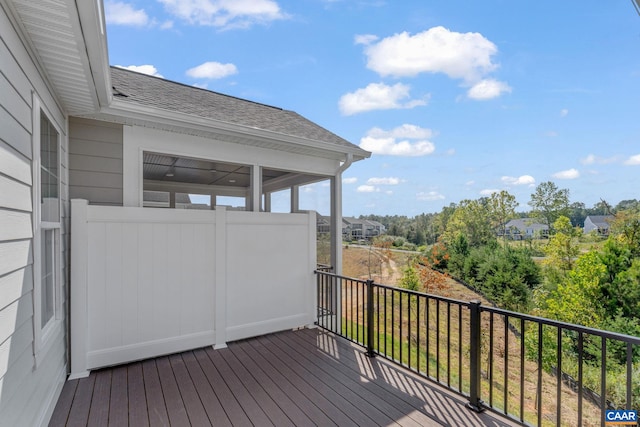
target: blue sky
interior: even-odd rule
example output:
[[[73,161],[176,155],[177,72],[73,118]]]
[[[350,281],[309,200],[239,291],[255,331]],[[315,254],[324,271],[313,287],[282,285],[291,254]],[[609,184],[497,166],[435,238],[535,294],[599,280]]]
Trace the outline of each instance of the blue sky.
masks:
[[[410,216],[437,211],[455,201],[478,198],[503,189],[515,195],[523,211],[536,185],[549,180],[570,191],[572,202],[584,202],[589,208],[602,198],[613,204],[640,196],[640,17],[630,0],[539,1],[494,0],[404,1],[360,0],[105,0],[110,62],[173,80],[295,111],[373,153],[370,159],[356,163],[344,173],[343,212],[346,216],[369,214]],[[301,196],[302,207],[328,214],[328,187],[321,183],[306,189]]]

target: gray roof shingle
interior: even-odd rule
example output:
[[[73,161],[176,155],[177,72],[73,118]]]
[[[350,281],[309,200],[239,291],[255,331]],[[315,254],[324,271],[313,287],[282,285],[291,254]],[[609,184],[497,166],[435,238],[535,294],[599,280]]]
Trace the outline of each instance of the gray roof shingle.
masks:
[[[593,224],[603,228],[607,228],[610,226],[610,222],[614,219],[614,215],[590,215],[586,218],[589,218]]]
[[[111,67],[111,75],[114,97],[122,101],[166,110],[274,132],[346,147],[358,147],[353,144],[294,112],[271,106],[159,78],[116,67]]]

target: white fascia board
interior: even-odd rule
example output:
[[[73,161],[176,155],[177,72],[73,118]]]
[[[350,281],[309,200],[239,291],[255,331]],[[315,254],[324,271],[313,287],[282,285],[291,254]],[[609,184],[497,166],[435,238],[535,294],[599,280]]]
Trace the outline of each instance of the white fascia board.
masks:
[[[335,154],[337,159],[343,159],[343,155],[352,154],[355,161],[370,157],[371,153],[358,147],[352,147],[318,141],[284,134],[277,132],[250,127],[201,117],[123,102],[114,98],[109,106],[101,110],[102,113],[109,114],[126,118],[135,119],[208,132],[220,133],[232,136],[257,140],[267,140],[274,143],[308,148]]]
[[[108,54],[108,49],[104,8],[102,0],[86,0],[84,1],[66,0],[71,10],[77,10],[80,28],[80,32],[79,37],[83,40],[89,68],[87,76],[92,79],[92,84],[95,89],[98,100],[100,106],[108,106],[112,99],[112,88]],[[77,9],[73,9],[73,5],[77,5]]]

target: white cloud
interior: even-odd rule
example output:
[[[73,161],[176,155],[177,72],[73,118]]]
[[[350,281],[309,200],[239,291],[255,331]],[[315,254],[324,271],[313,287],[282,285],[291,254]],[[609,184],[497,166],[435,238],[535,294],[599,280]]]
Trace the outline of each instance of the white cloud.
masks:
[[[146,26],[149,22],[149,18],[144,9],[135,9],[131,4],[115,1],[108,1],[104,3],[105,11],[105,20],[107,24],[130,26]]]
[[[640,154],[638,154],[630,157],[626,160],[624,162],[625,165],[640,165]]]
[[[552,175],[553,178],[558,179],[574,179],[579,178],[580,174],[578,170],[574,168],[566,170],[557,172],[553,174]]]
[[[499,51],[494,44],[479,33],[460,33],[438,26],[414,35],[405,32],[385,38],[377,43],[367,46],[365,53],[368,59],[367,67],[383,76],[393,76],[397,77],[414,76],[424,72],[435,73],[443,73],[454,79],[461,79],[470,83],[475,82],[496,69],[497,65],[492,62],[492,57]]]
[[[361,139],[360,147],[375,154],[415,157],[432,154],[435,150],[435,145],[428,140],[433,134],[432,130],[408,124],[403,125],[389,131],[384,130],[376,127],[371,129],[367,132],[366,136]]]
[[[475,181],[473,180],[469,180],[471,181],[468,181],[464,184],[467,186],[471,186],[475,184]]]
[[[342,180],[343,184],[353,184],[357,182],[358,178],[356,177],[348,177],[350,178],[345,178]]]
[[[567,109],[562,109],[560,112],[560,117],[564,118],[565,117],[569,114],[569,110]]]
[[[258,23],[268,23],[273,21],[287,18],[286,14],[281,10],[277,2],[270,0],[159,0],[165,7],[168,12],[192,24],[217,27],[222,29],[241,28],[247,28]]]
[[[116,67],[125,69],[145,74],[157,77],[164,78],[158,71],[155,66],[147,64],[148,65],[133,65],[127,66],[115,65]]]
[[[400,184],[401,180],[399,178],[395,177],[387,177],[377,178],[373,177],[375,178],[369,178],[367,182],[367,184],[372,185],[396,185]]]
[[[378,36],[369,34],[364,34],[360,35],[356,35],[354,38],[354,42],[355,44],[359,44],[368,45],[375,41],[376,41],[380,38]]]
[[[528,175],[523,175],[519,177],[503,176],[501,177],[501,181],[507,185],[527,185],[531,186],[535,184],[535,180],[532,176]]]
[[[343,95],[339,101],[339,108],[342,114],[349,115],[374,110],[399,109],[407,109],[428,104],[425,99],[410,99],[410,86],[400,83],[390,86],[383,83],[371,83],[367,87],[359,89],[354,92]]]
[[[498,81],[494,79],[484,79],[474,85],[468,90],[467,95],[469,98],[477,100],[486,100],[498,97],[504,93],[509,93],[513,90],[506,83]]]
[[[307,185],[301,187],[302,192],[307,193],[315,193],[316,191],[315,187],[316,183]]]
[[[596,155],[590,154],[584,158],[580,159],[580,162],[584,165],[588,165],[596,163],[597,159]]]
[[[583,165],[600,164],[608,164],[613,163],[619,160],[619,157],[615,156],[607,158],[594,155],[595,154],[590,154],[585,157],[580,159],[580,161]]]
[[[229,63],[223,64],[218,62],[210,61],[189,69],[186,72],[187,75],[194,78],[215,79],[223,78],[237,73],[238,71],[236,65]]]
[[[379,189],[373,185],[361,185],[357,187],[356,191],[359,192],[369,193],[381,191]]]
[[[441,194],[436,191],[430,191],[428,192],[420,192],[416,194],[417,200],[422,201],[434,201],[441,200],[445,199],[445,196]]]
[[[491,196],[491,194],[496,193],[497,193],[501,190],[497,189],[482,189],[479,194],[482,196]]]

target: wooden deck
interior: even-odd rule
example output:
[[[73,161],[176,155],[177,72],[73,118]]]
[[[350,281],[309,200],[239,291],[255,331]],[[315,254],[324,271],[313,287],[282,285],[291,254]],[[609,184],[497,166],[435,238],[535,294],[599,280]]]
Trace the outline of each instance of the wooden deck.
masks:
[[[68,381],[65,385],[49,426],[206,426],[210,425],[243,426],[306,426],[317,425],[362,426],[385,425],[427,426],[436,425],[471,426],[507,426],[511,423],[491,413],[477,414],[465,408],[463,399],[415,375],[380,358],[370,359],[363,354],[362,349],[319,329],[279,333],[231,343],[226,349],[216,350],[205,348],[92,372],[88,378]]]

